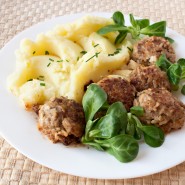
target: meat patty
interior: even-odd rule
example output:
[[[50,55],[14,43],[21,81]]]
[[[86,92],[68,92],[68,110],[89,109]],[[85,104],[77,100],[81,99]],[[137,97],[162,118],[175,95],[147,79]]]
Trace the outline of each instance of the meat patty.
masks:
[[[169,41],[164,38],[155,36],[151,36],[153,37],[148,37],[143,39],[136,43],[133,47],[133,52],[131,58],[138,63],[147,66],[153,64],[159,58],[161,54],[165,54],[167,58],[168,59],[173,63],[175,62],[175,58],[176,58],[174,49],[173,48]]]
[[[111,104],[118,101],[122,102],[127,110],[129,111],[130,107],[132,107],[136,92],[136,91],[133,85],[132,85],[126,80],[120,77],[108,76],[99,81],[97,84],[107,93],[108,97],[108,103]]]
[[[184,125],[185,119],[185,110],[184,105],[183,103],[178,101],[170,92],[163,88],[157,89],[158,88],[151,89],[151,88],[138,93],[137,97],[134,101],[134,105],[136,106],[140,106],[144,108],[144,115],[139,119],[144,123],[149,124],[153,124],[159,127],[166,133],[170,132],[170,131],[179,129]]]
[[[54,98],[47,102],[43,105],[41,105],[39,110],[38,113],[38,129],[45,135],[54,143],[59,142],[61,142],[66,145],[73,143],[79,142],[80,139],[84,133],[85,125],[85,118],[82,106],[74,101],[75,100],[70,100],[64,97],[59,97],[61,98]]]
[[[139,65],[136,69],[132,71],[130,78],[130,83],[135,86],[136,90],[140,92],[141,91],[150,88],[161,88],[163,87],[167,89],[168,90],[172,89],[171,88],[168,78],[165,72],[161,71],[159,68],[154,65],[150,66],[143,66]]]

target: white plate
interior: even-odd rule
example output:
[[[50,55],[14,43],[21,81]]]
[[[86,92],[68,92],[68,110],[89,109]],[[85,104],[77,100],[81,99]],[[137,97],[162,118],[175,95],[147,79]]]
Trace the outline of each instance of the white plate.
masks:
[[[77,14],[75,15],[69,15],[55,18],[45,22],[36,25],[20,33],[8,43],[6,45],[0,52],[1,65],[0,70],[0,113],[1,117],[0,126],[0,133],[8,142],[20,152],[29,158],[45,166],[62,172],[83,177],[111,179],[128,178],[143,176],[159,172],[165,170],[185,161],[185,126],[180,130],[167,135],[164,144],[158,148],[152,148],[144,144],[140,144],[140,149],[139,154],[133,162],[127,163],[120,163],[112,156],[103,152],[101,152],[83,147],[77,148],[72,148],[66,147],[61,144],[53,144],[39,133],[36,127],[36,121],[32,114],[24,110],[20,107],[16,98],[6,90],[6,80],[8,75],[14,70],[15,64],[15,57],[14,52],[19,46],[21,39],[26,38],[35,39],[37,34],[52,29],[55,25],[73,21],[80,17],[84,16],[84,14]],[[168,28],[167,35],[175,40],[175,46],[177,54],[177,58],[181,57],[185,57],[185,38]],[[108,13],[94,13],[92,14],[104,17],[111,17],[112,14]],[[179,93],[178,96],[185,103],[185,98]],[[126,17],[127,23],[128,21],[128,17]]]

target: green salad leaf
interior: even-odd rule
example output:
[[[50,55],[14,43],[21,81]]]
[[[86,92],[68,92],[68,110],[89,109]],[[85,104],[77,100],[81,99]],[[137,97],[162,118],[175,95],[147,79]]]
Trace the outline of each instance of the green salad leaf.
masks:
[[[144,111],[143,107],[139,106],[134,106],[130,108],[130,112],[135,115],[138,116],[142,116],[144,113]]]
[[[167,59],[165,54],[162,54],[156,62],[156,66],[157,66],[162,70],[166,72],[167,76],[172,88],[172,90],[177,91],[179,88],[180,81],[183,79],[185,79],[185,60],[184,58],[180,58],[176,63],[172,63]],[[181,93],[183,94],[183,92],[181,89]]]
[[[139,106],[135,106],[130,109],[130,112],[127,112],[122,102],[116,102],[110,105],[107,102],[107,96],[105,92],[102,88],[95,84],[89,85],[85,94],[83,98],[83,106],[85,114],[87,125],[86,123],[85,133],[82,139],[82,143],[90,146],[98,150],[107,152],[112,155],[121,162],[129,162],[136,158],[139,150],[139,145],[137,140],[140,140],[143,136],[145,141],[149,146],[156,147],[161,146],[164,141],[164,135],[162,131],[158,128],[152,125],[148,126],[141,123],[137,116],[142,116],[144,113],[144,109]],[[101,113],[102,109],[104,112],[101,117],[96,118],[98,113]]]
[[[126,26],[125,23],[124,15],[119,11],[118,11],[113,14],[112,18],[114,22],[114,24],[103,27],[96,32],[102,35],[106,34],[110,32],[118,32],[118,34],[115,40],[115,44],[118,44],[123,42],[126,37],[128,33],[131,34],[132,38],[135,39],[139,39],[141,34],[142,35],[155,36],[159,36],[163,37],[172,42],[174,40],[168,37],[165,37],[166,29],[166,21],[162,21],[155,23],[151,25],[149,19],[138,19],[138,20],[132,15],[134,14],[129,14],[129,15],[131,26]]]
[[[185,79],[185,59],[184,58],[180,58],[177,62],[181,67],[182,70],[181,79]]]
[[[142,29],[150,25],[150,23],[149,19],[138,19],[140,20],[136,20],[136,22],[140,29]]]
[[[164,141],[164,134],[160,128],[153,126],[142,126],[140,129],[143,131],[144,135],[144,139],[147,144],[152,147],[158,147],[162,145]]]
[[[168,59],[167,59],[165,54],[162,54],[156,62],[155,65],[156,63],[156,67],[157,66],[162,70],[166,72],[168,69],[172,64]]]
[[[120,135],[118,135],[108,140],[107,143],[108,141],[110,145],[109,147],[105,147],[105,151],[106,151],[112,155],[118,160],[121,162],[129,162],[136,158],[137,154],[138,156],[139,149],[139,145],[137,141],[132,137],[128,135],[122,134]]]
[[[116,12],[115,11],[112,17],[115,23],[119,25],[124,25],[125,23],[124,15],[119,11]]]
[[[152,147],[158,147],[162,145],[164,141],[164,135],[163,131],[159,128],[153,125],[143,125],[137,117],[133,115],[133,117],[136,123],[138,128],[142,131],[144,135],[144,139],[147,144]]]
[[[103,28],[98,30],[97,33],[101,35],[108,34],[106,33],[117,31],[128,31],[128,28],[124,26],[118,25],[120,24],[116,24],[114,25],[108,25],[104,27]]]
[[[96,112],[104,105],[107,100],[107,95],[104,90],[97,85],[95,84],[91,84],[87,89],[87,90],[84,96],[83,95],[82,103],[85,114],[86,121],[92,120]]]
[[[182,69],[180,65],[178,64],[173,64],[168,68],[167,72],[168,78],[171,84],[174,85],[178,85],[181,79]]]
[[[152,36],[158,36],[165,37],[166,29],[166,21],[161,21],[156,23],[155,23],[146,27],[141,29],[140,32],[142,34]]]

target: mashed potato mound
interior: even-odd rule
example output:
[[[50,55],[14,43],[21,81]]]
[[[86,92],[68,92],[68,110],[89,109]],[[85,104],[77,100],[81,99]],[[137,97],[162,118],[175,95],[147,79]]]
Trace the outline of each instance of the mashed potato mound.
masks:
[[[29,108],[36,104],[41,104],[53,97],[64,96],[75,100],[80,103],[84,93],[84,86],[91,82],[91,81],[96,82],[105,76],[109,75],[113,71],[119,69],[129,61],[129,51],[127,47],[132,47],[129,41],[124,41],[121,45],[115,46],[114,43],[117,33],[110,33],[103,36],[96,33],[97,30],[106,25],[110,24],[113,20],[98,17],[86,16],[72,23],[58,26],[47,33],[38,35],[36,41],[33,41],[26,39],[21,42],[20,49],[16,53],[16,69],[14,73],[10,75],[7,82],[8,88],[14,95],[18,97],[25,107]]]

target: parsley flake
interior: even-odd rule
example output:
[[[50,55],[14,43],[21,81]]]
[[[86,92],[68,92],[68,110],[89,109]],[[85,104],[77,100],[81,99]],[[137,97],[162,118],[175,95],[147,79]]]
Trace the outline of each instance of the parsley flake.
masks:
[[[28,79],[30,80],[26,80],[29,81],[33,81],[33,79]]]
[[[100,44],[96,44],[95,46],[94,44],[94,48],[98,46]]]
[[[57,60],[57,62],[63,62],[63,60]]]
[[[40,86],[45,86],[45,83],[40,83]]]
[[[131,52],[133,51],[133,49],[129,47],[126,48]]]
[[[40,75],[37,79],[37,80],[44,81],[44,76]]]
[[[84,62],[87,62],[93,58],[96,57],[97,58],[100,53],[101,52],[96,52],[98,53],[94,53],[96,54],[94,55]]]
[[[54,60],[50,58],[48,59],[53,62]]]
[[[119,53],[120,53],[121,49],[122,48],[116,48],[116,51],[113,53],[112,54],[108,54],[108,56],[113,56]]]
[[[87,53],[87,51],[81,51],[80,53],[83,55]]]
[[[45,51],[45,55],[49,55],[49,52],[47,51]]]

